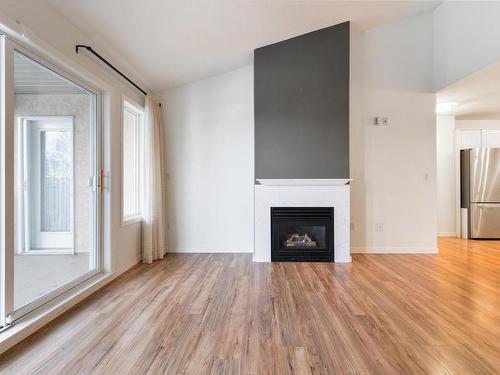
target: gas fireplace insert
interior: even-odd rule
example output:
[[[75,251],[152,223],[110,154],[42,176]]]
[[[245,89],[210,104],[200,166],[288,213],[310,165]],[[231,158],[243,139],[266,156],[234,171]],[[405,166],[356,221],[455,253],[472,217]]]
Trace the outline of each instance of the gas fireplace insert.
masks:
[[[334,207],[271,207],[271,260],[277,262],[283,261],[312,262],[334,262],[334,232],[333,227],[334,211]]]

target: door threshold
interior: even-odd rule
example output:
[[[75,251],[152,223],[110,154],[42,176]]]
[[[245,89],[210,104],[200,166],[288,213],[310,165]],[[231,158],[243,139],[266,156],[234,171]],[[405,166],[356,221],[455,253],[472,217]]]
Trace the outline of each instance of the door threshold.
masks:
[[[21,254],[14,254],[17,255],[72,255],[77,254],[72,250],[74,249],[67,249],[49,250],[43,249],[45,250],[31,250],[25,251]]]
[[[0,333],[0,354],[1,354],[29,336],[53,320],[78,303],[103,287],[117,276],[113,273],[100,273],[81,284],[58,297],[49,303],[37,309],[16,321],[9,327]]]

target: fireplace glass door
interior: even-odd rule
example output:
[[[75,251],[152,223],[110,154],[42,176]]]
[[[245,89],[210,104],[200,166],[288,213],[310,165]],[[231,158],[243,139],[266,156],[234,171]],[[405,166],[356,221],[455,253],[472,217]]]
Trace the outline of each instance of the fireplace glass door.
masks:
[[[271,210],[271,255],[272,261],[333,261],[333,207],[273,207]]]
[[[303,220],[296,223],[290,221],[280,222],[277,223],[277,235],[279,240],[280,250],[294,250],[307,251],[326,250],[326,243],[327,223],[321,224],[313,222],[309,224],[305,223]]]

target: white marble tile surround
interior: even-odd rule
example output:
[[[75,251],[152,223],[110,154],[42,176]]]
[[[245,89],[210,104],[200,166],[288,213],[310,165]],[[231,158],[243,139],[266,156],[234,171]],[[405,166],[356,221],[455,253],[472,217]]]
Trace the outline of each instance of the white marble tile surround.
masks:
[[[334,257],[336,263],[351,262],[350,249],[350,189],[349,180],[336,179],[328,180],[258,180],[261,184],[255,186],[255,216],[254,237],[255,241],[254,256],[254,262],[271,262],[271,224],[270,211],[271,207],[334,207]]]

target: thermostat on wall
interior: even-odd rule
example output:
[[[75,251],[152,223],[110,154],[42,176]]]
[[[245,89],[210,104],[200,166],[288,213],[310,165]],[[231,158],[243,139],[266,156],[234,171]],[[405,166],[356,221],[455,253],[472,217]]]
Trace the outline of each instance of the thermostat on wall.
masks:
[[[382,125],[386,126],[388,123],[388,118],[386,117],[381,117],[379,116],[374,118],[374,125],[378,126]]]

